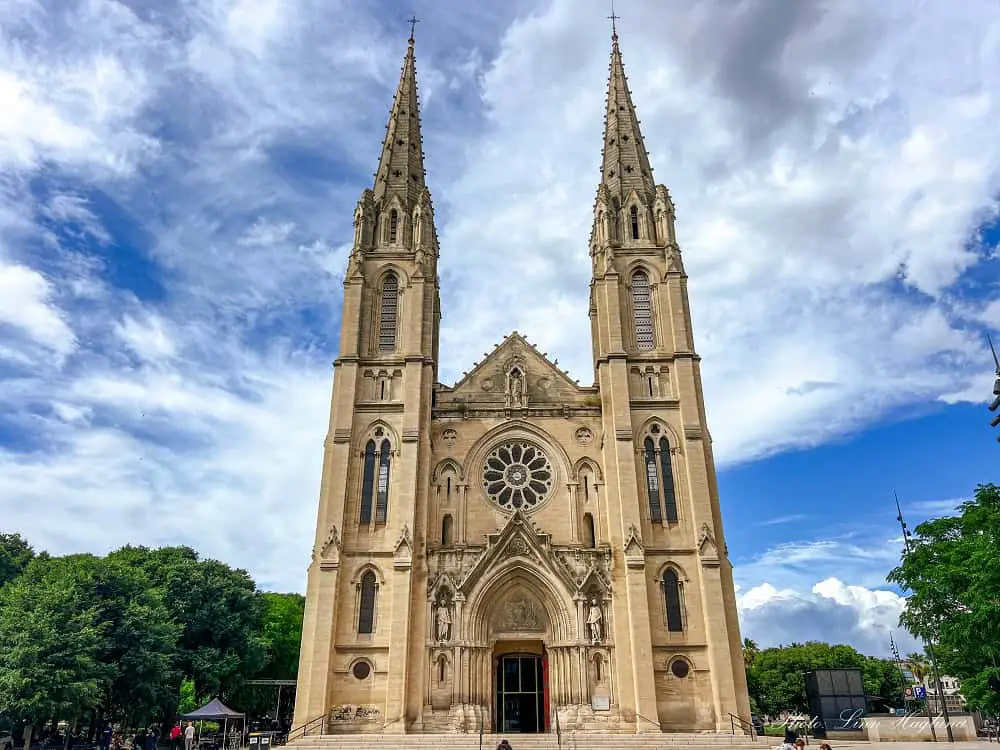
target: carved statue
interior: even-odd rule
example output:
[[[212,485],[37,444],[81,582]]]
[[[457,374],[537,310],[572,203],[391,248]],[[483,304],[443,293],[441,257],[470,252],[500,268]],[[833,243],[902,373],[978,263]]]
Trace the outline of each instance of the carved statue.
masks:
[[[601,609],[598,604],[596,599],[592,599],[587,618],[587,623],[589,630],[592,643],[600,643],[603,639],[602,627],[603,615]]]
[[[511,407],[524,407],[524,386],[523,379],[520,372],[516,370],[510,374],[509,384],[508,405]]]
[[[446,641],[450,640],[452,623],[450,612],[447,604],[443,603],[438,605],[436,613],[436,627],[438,640],[442,641]]]
[[[613,271],[614,257],[614,252],[612,246],[608,245],[605,250],[604,265],[604,272],[605,274]]]

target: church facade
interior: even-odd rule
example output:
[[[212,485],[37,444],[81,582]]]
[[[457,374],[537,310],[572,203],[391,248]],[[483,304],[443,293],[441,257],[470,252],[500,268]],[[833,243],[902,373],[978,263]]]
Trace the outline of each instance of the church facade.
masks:
[[[517,332],[511,333],[453,387],[437,382],[440,308],[438,240],[424,166],[412,34],[372,189],[364,190],[354,216],[354,243],[344,284],[343,317],[325,450],[315,544],[310,565],[294,726],[324,719],[325,732],[540,732],[564,730],[627,732],[730,730],[732,715],[750,719],[731,566],[727,554],[682,260],[674,229],[674,208],[668,189],[654,183],[615,33],[612,46],[601,182],[597,190],[589,248],[593,269],[590,300],[595,385],[580,387]]]

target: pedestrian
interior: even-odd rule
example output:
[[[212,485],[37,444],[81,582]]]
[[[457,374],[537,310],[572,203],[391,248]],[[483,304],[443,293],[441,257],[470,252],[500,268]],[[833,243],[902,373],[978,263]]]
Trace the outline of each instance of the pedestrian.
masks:
[[[498,745],[496,750],[512,750],[512,746],[505,737],[504,737]]]
[[[832,748],[830,744],[826,742],[822,742],[819,746],[819,750],[832,750]]]
[[[181,727],[178,721],[172,728],[170,734],[170,744],[171,750],[179,750],[180,740],[182,733]]]
[[[192,722],[188,722],[187,726],[184,731],[184,746],[185,750],[193,750],[195,735],[195,729]]]
[[[146,734],[144,750],[157,750],[158,738],[158,730],[154,727],[150,727]]]
[[[101,731],[100,746],[102,750],[110,750],[113,737],[113,729],[110,724],[106,723]]]

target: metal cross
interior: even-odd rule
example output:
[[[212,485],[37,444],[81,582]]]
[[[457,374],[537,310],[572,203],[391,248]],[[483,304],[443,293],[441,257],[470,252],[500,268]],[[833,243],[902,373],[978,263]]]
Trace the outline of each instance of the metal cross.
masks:
[[[608,18],[612,21],[612,26],[613,36],[617,37],[616,25],[616,21],[622,17],[615,15],[614,0],[612,0],[611,5],[611,14]]]
[[[413,42],[414,40],[415,25],[420,22],[415,16],[408,20],[411,25],[410,41]]]

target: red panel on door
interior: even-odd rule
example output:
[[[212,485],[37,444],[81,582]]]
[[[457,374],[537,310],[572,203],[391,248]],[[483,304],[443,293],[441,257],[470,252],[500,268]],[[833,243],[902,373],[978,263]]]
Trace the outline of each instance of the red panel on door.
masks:
[[[543,706],[544,715],[543,718],[543,731],[549,730],[549,718],[550,708],[548,684],[548,666],[547,651],[543,650],[542,661],[542,678]]]

